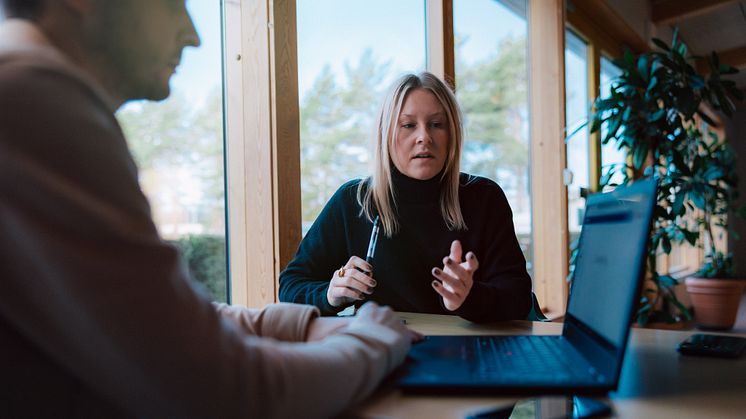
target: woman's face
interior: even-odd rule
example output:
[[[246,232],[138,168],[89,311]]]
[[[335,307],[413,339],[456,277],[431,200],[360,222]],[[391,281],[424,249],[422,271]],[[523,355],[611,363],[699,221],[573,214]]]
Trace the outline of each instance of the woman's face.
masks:
[[[422,180],[427,180],[433,178],[443,169],[447,157],[449,137],[449,129],[445,111],[433,93],[426,89],[419,88],[410,91],[405,98],[399,117],[396,138],[392,148],[391,157],[396,168],[403,174],[411,178]]]

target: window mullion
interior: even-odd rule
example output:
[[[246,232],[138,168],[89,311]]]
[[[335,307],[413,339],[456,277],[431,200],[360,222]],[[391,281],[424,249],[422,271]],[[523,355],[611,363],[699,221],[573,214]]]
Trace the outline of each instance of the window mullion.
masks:
[[[529,1],[529,54],[531,158],[532,228],[534,248],[534,281],[535,291],[542,307],[551,315],[561,315],[565,312],[568,289],[565,279],[568,273],[568,250],[567,189],[563,181],[563,173],[566,166],[566,152],[564,142],[565,120],[565,96],[564,53],[565,36],[564,1],[560,0]]]
[[[426,0],[426,18],[427,70],[440,77],[455,88],[454,32],[453,31],[453,0]]]

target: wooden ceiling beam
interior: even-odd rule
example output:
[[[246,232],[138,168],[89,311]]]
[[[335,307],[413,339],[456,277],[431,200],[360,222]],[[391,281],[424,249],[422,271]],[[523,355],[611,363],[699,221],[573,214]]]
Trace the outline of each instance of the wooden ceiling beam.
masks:
[[[574,26],[579,26],[577,19],[582,19],[582,15],[593,18],[585,19],[599,31],[605,34],[619,44],[628,48],[635,53],[645,52],[649,50],[647,43],[636,32],[606,1],[590,0],[572,0],[568,9],[568,19]]]
[[[652,20],[654,24],[659,25],[675,23],[684,19],[699,15],[708,13],[716,9],[739,0],[660,0],[652,3]]]

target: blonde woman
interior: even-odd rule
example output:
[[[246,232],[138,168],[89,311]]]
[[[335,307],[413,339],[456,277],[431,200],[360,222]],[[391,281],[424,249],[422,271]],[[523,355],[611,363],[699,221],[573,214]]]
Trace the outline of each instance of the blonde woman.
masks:
[[[482,322],[525,318],[531,306],[531,282],[514,230],[511,210],[502,189],[491,180],[459,172],[462,144],[462,117],[454,94],[446,84],[434,75],[426,73],[405,75],[394,84],[385,99],[378,116],[373,173],[366,179],[347,182],[331,198],[301,243],[295,257],[280,276],[280,300],[315,305],[326,315],[332,315],[359,301],[372,300],[402,311],[458,315],[471,321]],[[375,267],[364,260],[376,216],[381,230],[375,252]]]

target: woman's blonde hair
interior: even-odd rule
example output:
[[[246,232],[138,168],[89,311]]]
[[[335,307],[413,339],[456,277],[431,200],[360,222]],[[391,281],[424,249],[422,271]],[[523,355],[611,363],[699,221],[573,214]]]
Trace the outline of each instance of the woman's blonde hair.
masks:
[[[377,215],[385,236],[390,237],[399,231],[399,223],[396,217],[397,196],[392,184],[392,161],[389,153],[397,138],[398,120],[403,104],[409,92],[415,89],[425,89],[433,93],[445,111],[449,132],[449,138],[446,162],[440,178],[441,185],[440,202],[441,214],[449,230],[467,230],[462,214],[458,198],[462,141],[462,115],[455,96],[451,89],[438,77],[428,72],[423,72],[418,74],[406,74],[394,83],[384,100],[378,115],[374,156],[374,166],[372,175],[359,184],[357,192],[357,199],[362,208],[361,212],[371,222]]]

